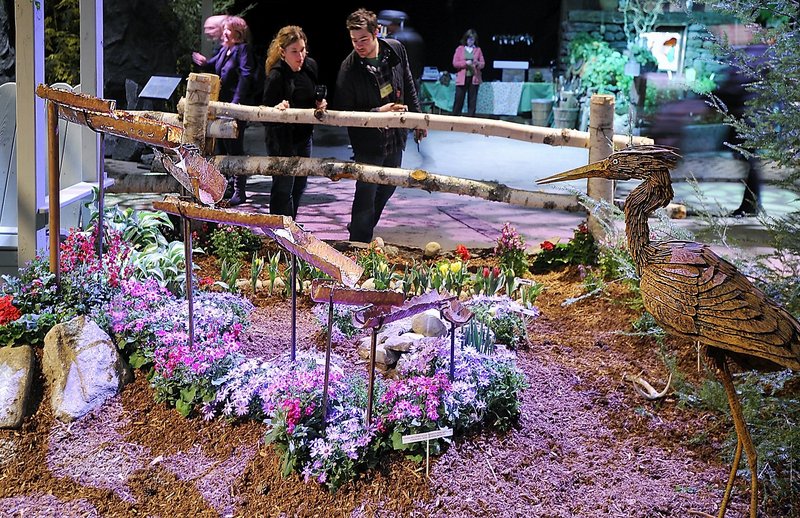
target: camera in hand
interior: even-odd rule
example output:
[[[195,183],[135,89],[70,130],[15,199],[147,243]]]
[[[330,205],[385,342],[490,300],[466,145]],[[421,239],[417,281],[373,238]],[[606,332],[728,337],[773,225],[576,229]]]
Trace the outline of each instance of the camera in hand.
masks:
[[[319,102],[325,99],[327,95],[327,86],[325,85],[317,85],[315,88],[315,101]]]

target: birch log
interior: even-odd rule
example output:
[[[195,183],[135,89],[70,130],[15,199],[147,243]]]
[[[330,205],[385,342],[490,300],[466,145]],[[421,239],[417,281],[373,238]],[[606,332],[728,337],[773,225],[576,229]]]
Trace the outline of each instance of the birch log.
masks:
[[[600,95],[596,94],[591,96],[590,103],[590,131],[592,144],[589,150],[589,163],[593,163],[604,159],[611,155],[614,150],[610,138],[613,134],[613,126],[615,99],[614,95]],[[600,178],[590,178],[587,182],[587,195],[596,200],[602,200],[610,204],[614,202],[614,184],[612,180]],[[588,229],[598,242],[605,237],[606,231],[602,221],[610,221],[611,215],[592,211],[588,217]]]
[[[206,131],[208,119],[210,113],[209,102],[216,98],[215,94],[219,89],[219,77],[212,74],[197,74],[193,73],[189,75],[187,87],[187,98],[186,109],[183,114],[184,137],[182,143],[194,145],[203,150],[206,144]]]
[[[232,156],[215,156],[210,159],[224,175],[317,176],[325,177],[333,181],[344,179],[360,180],[371,183],[441,192],[473,197],[531,208],[542,208],[575,211],[585,210],[573,195],[516,189],[501,183],[471,180],[431,173],[422,169],[412,170],[397,168],[391,168],[325,159],[290,157]]]
[[[222,138],[227,139],[236,138],[238,131],[238,126],[236,120],[224,118],[207,121],[206,136],[210,138]],[[132,110],[123,112],[134,116],[138,116],[160,122],[163,122],[175,126],[182,127],[183,125],[180,114],[175,113],[151,111]]]
[[[545,128],[491,119],[471,118],[410,112],[392,112],[382,113],[374,112],[320,111],[312,109],[288,109],[284,110],[263,106],[249,106],[219,102],[209,102],[209,113],[214,116],[226,117],[255,122],[268,122],[318,124],[337,126],[364,127],[380,128],[385,127],[447,131],[451,131],[509,138],[515,140],[559,146],[589,148],[589,133],[570,129]],[[613,141],[616,148],[621,149],[629,145],[654,144],[653,140],[645,137],[630,137],[622,135],[614,135]],[[185,100],[181,99],[178,107],[180,111]]]

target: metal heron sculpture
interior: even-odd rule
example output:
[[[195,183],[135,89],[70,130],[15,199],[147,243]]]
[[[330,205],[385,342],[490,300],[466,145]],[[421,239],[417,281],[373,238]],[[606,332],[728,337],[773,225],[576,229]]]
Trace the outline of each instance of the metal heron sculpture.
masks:
[[[756,451],[746,425],[731,377],[729,364],[734,363],[745,369],[772,370],[784,368],[800,371],[800,323],[788,312],[770,299],[731,264],[717,255],[706,244],[683,241],[650,241],[648,215],[658,208],[666,206],[673,196],[670,172],[680,158],[674,149],[657,146],[638,146],[619,151],[600,161],[539,180],[539,184],[590,178],[604,178],[614,180],[642,180],[641,184],[632,190],[625,201],[624,210],[628,248],[640,276],[640,287],[645,308],[668,333],[692,339],[702,344],[709,362],[726,393],[737,435],[737,444],[732,466],[718,514],[722,518],[725,514],[743,449],[747,455],[751,479],[750,518],[756,518],[758,496]]]

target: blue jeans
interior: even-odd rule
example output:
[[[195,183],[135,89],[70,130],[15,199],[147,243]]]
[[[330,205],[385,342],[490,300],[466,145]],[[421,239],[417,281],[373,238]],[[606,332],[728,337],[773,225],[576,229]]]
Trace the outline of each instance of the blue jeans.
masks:
[[[273,176],[270,194],[270,214],[290,216],[294,219],[296,219],[301,197],[305,190],[307,185],[307,176]],[[305,142],[295,143],[292,147],[292,156],[303,157],[310,157],[312,148],[312,139],[310,136]]]
[[[368,243],[372,241],[374,229],[380,218],[386,204],[396,190],[395,186],[373,184],[361,181],[357,181],[351,213],[351,220],[349,226],[349,240]],[[400,167],[402,160],[402,149],[387,156],[380,154],[355,154],[355,161],[364,164],[386,167]]]

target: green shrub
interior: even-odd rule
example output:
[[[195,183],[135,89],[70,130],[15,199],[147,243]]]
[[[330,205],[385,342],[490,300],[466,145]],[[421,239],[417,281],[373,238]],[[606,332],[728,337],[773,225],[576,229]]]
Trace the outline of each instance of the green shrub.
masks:
[[[211,232],[210,239],[212,251],[221,264],[227,260],[231,265],[233,261],[243,262],[245,256],[260,250],[262,244],[261,239],[250,230],[244,227],[229,225],[220,225]]]

